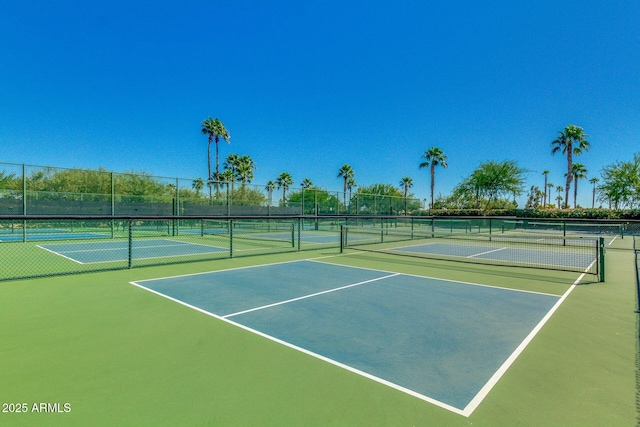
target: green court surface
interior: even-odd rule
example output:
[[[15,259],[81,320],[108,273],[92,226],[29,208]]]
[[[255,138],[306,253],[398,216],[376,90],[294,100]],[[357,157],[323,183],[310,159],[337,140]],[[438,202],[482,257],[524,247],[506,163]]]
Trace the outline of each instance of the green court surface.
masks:
[[[634,252],[608,250],[606,282],[598,283],[594,275],[587,275],[573,288],[579,273],[405,258],[369,252],[340,255],[333,249],[218,260],[39,279],[0,282],[0,361],[0,401],[3,405],[0,420],[2,426],[58,425],[63,426],[198,426],[569,426],[636,425],[637,332]],[[131,285],[130,282],[303,259],[320,259],[325,262],[463,282],[469,282],[567,297],[472,413],[467,416],[455,413],[219,319]],[[17,413],[16,407],[28,409]]]

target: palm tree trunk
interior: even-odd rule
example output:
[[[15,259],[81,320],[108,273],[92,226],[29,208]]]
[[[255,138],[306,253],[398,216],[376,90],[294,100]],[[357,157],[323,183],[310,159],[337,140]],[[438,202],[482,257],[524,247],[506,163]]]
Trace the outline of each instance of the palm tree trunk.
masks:
[[[431,176],[431,189],[430,187],[431,193],[431,202],[430,209],[433,209],[434,205],[434,187],[435,169],[435,165],[432,161],[430,170]]]
[[[577,175],[574,179],[574,210],[577,206],[577,196],[578,182],[578,178]]]
[[[568,163],[567,172],[565,192],[564,208],[568,208],[570,206],[568,200],[571,182],[572,180],[572,144],[568,144],[567,149],[567,159]]]
[[[208,182],[210,203],[211,203],[212,197],[212,190],[211,163],[211,148],[210,150],[212,140],[209,137],[208,148]]]

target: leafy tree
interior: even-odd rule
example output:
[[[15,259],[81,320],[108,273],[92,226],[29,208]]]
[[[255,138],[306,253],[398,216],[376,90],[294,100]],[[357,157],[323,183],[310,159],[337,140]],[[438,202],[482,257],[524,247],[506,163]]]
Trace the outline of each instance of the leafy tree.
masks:
[[[208,179],[210,200],[212,197],[211,190],[212,181],[219,181],[219,157],[218,144],[221,137],[224,140],[228,143],[230,142],[230,135],[222,122],[217,118],[213,119],[209,117],[202,122],[202,126],[201,133],[208,135]],[[216,156],[216,169],[215,176],[212,176],[211,171],[211,142],[215,142]]]
[[[348,184],[349,180],[355,178],[355,172],[351,166],[345,163],[339,170],[337,177],[339,178],[343,178],[343,198],[344,204],[346,207],[346,197]]]
[[[454,200],[456,199],[464,205],[470,204],[464,201],[474,200],[476,209],[495,209],[497,205],[496,203],[499,199],[522,194],[524,186],[524,175],[526,171],[517,165],[516,161],[505,161],[499,162],[489,161],[480,165],[473,173],[454,188]]]
[[[294,183],[291,175],[287,172],[282,172],[276,179],[275,183],[276,183],[278,189],[283,189],[282,207],[286,205],[286,192],[289,188]]]
[[[431,201],[430,208],[433,209],[434,201],[435,172],[435,166],[441,166],[446,169],[448,166],[446,162],[447,157],[441,149],[437,147],[433,147],[424,152],[422,157],[425,161],[419,164],[419,169],[430,167],[431,188]]]
[[[420,209],[420,202],[416,199],[412,199],[413,195],[408,192],[407,199],[404,198],[403,193],[400,189],[390,184],[374,184],[369,186],[359,187],[351,199],[350,205],[356,205],[356,211],[360,213],[381,214],[392,214],[400,211],[404,209],[408,211]],[[405,199],[407,203],[405,209]]]
[[[640,207],[640,153],[636,153],[632,161],[619,162],[604,167],[601,174],[603,183],[598,187],[599,196],[599,200],[611,203],[615,209],[633,208]]]
[[[313,212],[324,213],[335,213],[341,203],[336,194],[320,188],[312,186],[289,193],[288,201],[290,204],[308,207],[313,207]]]
[[[567,165],[565,195],[565,207],[568,207],[568,200],[570,187],[573,176],[572,174],[573,156],[577,156],[588,150],[590,146],[589,142],[585,139],[588,135],[584,131],[582,127],[571,124],[565,127],[564,131],[559,131],[558,136],[555,140],[551,142],[552,150],[552,154],[555,154],[559,152],[567,156]]]

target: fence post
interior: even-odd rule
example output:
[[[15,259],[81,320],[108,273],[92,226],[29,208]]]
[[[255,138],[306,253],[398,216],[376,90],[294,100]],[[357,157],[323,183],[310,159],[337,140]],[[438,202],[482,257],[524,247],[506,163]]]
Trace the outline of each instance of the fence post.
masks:
[[[604,237],[600,237],[598,242],[599,246],[599,281],[604,283],[605,279],[605,248]]]
[[[132,267],[132,259],[133,253],[132,246],[133,242],[132,231],[132,221],[130,218],[128,221],[128,268],[131,269]]]
[[[230,254],[230,258],[233,258],[233,220],[229,219],[228,221],[229,233],[229,238]]]

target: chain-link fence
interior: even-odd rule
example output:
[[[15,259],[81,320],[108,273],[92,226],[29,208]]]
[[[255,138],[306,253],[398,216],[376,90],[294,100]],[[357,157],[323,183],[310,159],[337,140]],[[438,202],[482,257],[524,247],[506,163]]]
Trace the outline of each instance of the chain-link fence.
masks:
[[[72,169],[18,164],[0,163],[0,215],[174,215],[178,216],[201,215],[268,215],[405,215],[418,213],[422,206],[419,199],[380,195],[335,192],[315,187],[309,188],[285,188],[274,185],[258,185],[240,182],[206,182],[201,179],[189,179],[154,176],[142,173],[117,173],[104,170]]]

